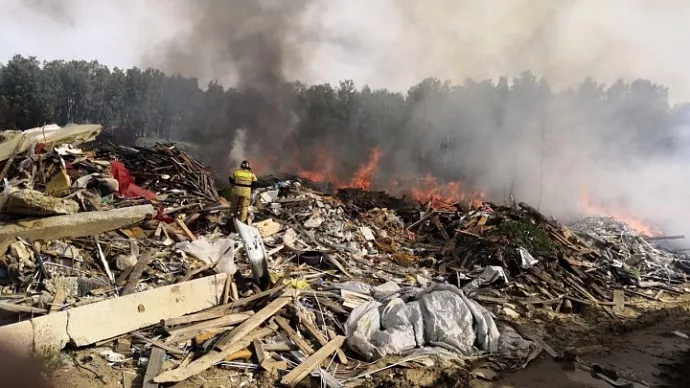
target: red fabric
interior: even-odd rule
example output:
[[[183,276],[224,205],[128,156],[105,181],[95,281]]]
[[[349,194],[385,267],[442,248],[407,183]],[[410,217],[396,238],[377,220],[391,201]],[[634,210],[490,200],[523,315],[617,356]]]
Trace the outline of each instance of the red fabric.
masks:
[[[118,161],[111,161],[111,173],[115,179],[119,182],[119,189],[118,193],[127,197],[143,197],[147,199],[152,200],[156,198],[156,194],[149,190],[144,189],[134,184],[134,179],[123,163]]]
[[[130,183],[126,192],[125,191],[125,196],[130,197],[143,197],[149,200],[153,200],[156,199],[156,194],[149,190],[140,187],[134,183]]]
[[[34,152],[36,154],[42,154],[46,152],[46,145],[43,143],[39,143],[35,145]]]
[[[168,215],[163,214],[164,212],[164,207],[158,205],[157,210],[157,215],[153,218],[156,220],[164,222],[169,224],[174,222],[175,220],[171,217]]]

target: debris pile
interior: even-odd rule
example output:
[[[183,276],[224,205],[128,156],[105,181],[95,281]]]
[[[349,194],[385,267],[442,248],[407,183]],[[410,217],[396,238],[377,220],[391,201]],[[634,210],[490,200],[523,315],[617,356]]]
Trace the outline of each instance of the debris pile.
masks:
[[[544,349],[553,352],[541,339],[527,334],[515,321],[542,307],[558,313],[578,312],[579,306],[591,306],[613,319],[623,319],[625,302],[637,297],[657,300],[662,292],[681,295],[685,276],[682,258],[656,247],[644,237],[602,226],[592,219],[569,228],[522,203],[508,206],[469,200],[436,208],[379,193],[347,188],[329,196],[306,187],[297,180],[262,179],[264,187],[254,192],[249,225],[228,219],[226,200],[219,197],[210,170],[177,148],[159,144],[149,148],[102,144],[95,149],[77,148],[99,134],[99,126],[47,127],[23,132],[5,132],[0,147],[3,180],[0,279],[0,311],[7,324],[0,327],[0,340],[35,353],[67,346],[86,347],[117,368],[145,366],[144,386],[187,380],[214,366],[242,372],[245,380],[265,376],[268,382],[294,386],[312,375],[331,388],[361,383],[379,370],[364,361],[404,359],[398,363],[423,358],[439,363],[462,359],[496,369],[523,367]],[[88,362],[75,358],[76,367],[89,369]]]

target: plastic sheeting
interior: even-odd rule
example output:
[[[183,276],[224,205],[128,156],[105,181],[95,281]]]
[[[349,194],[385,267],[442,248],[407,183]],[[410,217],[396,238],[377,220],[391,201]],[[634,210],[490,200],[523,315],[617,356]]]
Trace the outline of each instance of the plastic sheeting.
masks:
[[[508,277],[506,273],[504,268],[499,266],[486,266],[481,274],[463,287],[463,291],[470,293],[482,287],[494,284],[498,284],[503,285],[508,284]]]
[[[348,346],[369,360],[376,360],[390,354],[400,355],[409,353],[417,349],[432,347],[449,351],[460,356],[495,355],[513,360],[526,359],[536,346],[531,342],[525,340],[511,329],[510,334],[502,336],[490,313],[479,304],[465,296],[463,291],[452,285],[435,284],[424,290],[403,291],[394,283],[390,282],[378,287],[373,287],[360,283],[348,282],[335,287],[374,296],[375,301],[367,302],[355,308],[346,321],[345,328]],[[402,294],[408,294],[407,301],[403,300]]]
[[[222,238],[212,241],[203,237],[190,242],[186,241],[178,243],[175,248],[192,255],[198,258],[206,264],[215,264],[214,268],[217,273],[225,273],[232,276],[237,270],[234,260],[234,240],[230,238]]]

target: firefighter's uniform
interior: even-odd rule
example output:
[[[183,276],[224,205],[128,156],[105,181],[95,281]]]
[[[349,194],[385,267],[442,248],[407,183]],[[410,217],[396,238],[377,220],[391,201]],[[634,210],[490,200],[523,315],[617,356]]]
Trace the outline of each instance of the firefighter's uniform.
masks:
[[[250,204],[251,191],[253,183],[257,181],[255,174],[248,168],[242,168],[237,170],[236,170],[230,178],[230,181],[233,186],[230,199],[230,210],[232,215],[236,217],[242,222],[246,223],[247,219],[248,208]]]

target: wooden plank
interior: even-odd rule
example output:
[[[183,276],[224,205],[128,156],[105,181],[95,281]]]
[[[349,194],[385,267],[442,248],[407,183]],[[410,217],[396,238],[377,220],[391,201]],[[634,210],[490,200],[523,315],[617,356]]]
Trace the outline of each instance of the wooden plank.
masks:
[[[230,312],[227,310],[223,311],[219,310],[214,310],[212,311],[204,311],[167,320],[163,321],[166,327],[177,326],[185,324],[194,323],[201,321],[206,321],[224,316]]]
[[[21,220],[0,225],[0,241],[17,237],[21,237],[31,241],[47,241],[65,238],[72,238],[98,235],[108,231],[114,230],[140,222],[148,215],[155,215],[157,210],[151,205],[140,205],[105,211],[84,212],[68,215]]]
[[[189,363],[186,367],[182,367],[164,372],[157,376],[153,380],[158,383],[179,382],[185,380],[202,372],[223,360],[230,355],[243,349],[249,346],[255,339],[259,339],[274,333],[274,330],[267,328],[262,328],[244,336],[244,338],[226,345],[222,347],[220,351],[212,351],[201,357]]]
[[[305,340],[300,337],[290,325],[288,321],[284,318],[280,316],[276,316],[275,320],[278,325],[298,347],[306,355],[310,355],[314,353],[313,349]]]
[[[142,384],[142,388],[156,388],[160,385],[153,381],[154,377],[158,375],[162,369],[165,358],[165,351],[162,349],[157,347],[153,347],[149,359],[148,364]]]
[[[173,348],[159,341],[154,340],[148,338],[142,334],[137,332],[132,332],[131,336],[139,340],[152,345],[168,352],[179,356],[183,356],[186,354],[183,350]]]
[[[226,274],[219,274],[214,276],[199,279],[185,283],[176,284],[147,291],[74,308],[10,325],[0,326],[0,343],[13,345],[21,351],[32,352],[36,349],[49,348],[61,349],[71,340],[78,346],[86,346],[108,338],[112,338],[158,323],[162,319],[179,316],[208,308],[219,303]]]
[[[198,323],[189,326],[167,331],[173,336],[185,333],[194,332],[199,332],[205,330],[219,327],[236,325],[245,321],[253,315],[253,311],[246,311],[248,312],[231,314],[211,320]]]
[[[346,338],[345,336],[337,336],[316,352],[307,358],[300,364],[281,379],[281,384],[291,387],[296,385],[323,362],[327,358],[330,356],[342,346]]]
[[[269,318],[276,314],[277,312],[292,301],[292,297],[293,291],[286,291],[281,296],[274,300],[244,322],[225,337],[220,339],[216,345],[217,347],[221,347],[226,344],[236,341],[243,338]]]
[[[304,316],[300,315],[300,324],[310,336],[316,340],[321,346],[325,346],[328,342],[328,340],[314,324]],[[348,360],[344,352],[340,348],[335,352],[342,364],[347,364]]]
[[[432,220],[434,224],[437,228],[441,234],[445,241],[449,241],[450,237],[440,221],[438,215],[436,215],[436,216],[432,218]]]
[[[139,329],[143,327],[159,323],[161,319],[176,317],[201,310],[219,304],[226,274],[216,275],[133,294],[78,308],[69,310],[70,320],[68,331],[77,346],[84,346],[95,342]]]
[[[299,349],[294,345],[286,342],[280,342],[278,343],[273,343],[263,344],[263,348],[265,351],[286,352],[295,350]]]
[[[230,285],[231,287],[231,293],[233,301],[238,301],[239,299],[239,295],[237,285],[233,277],[230,277],[231,281]]]
[[[228,276],[226,279],[223,294],[223,304],[227,304],[229,302],[231,285],[232,280],[232,276]]]
[[[228,304],[224,305],[217,306],[213,308],[208,310],[207,312],[222,312],[223,316],[227,311],[239,308],[247,305],[256,301],[275,294],[283,290],[287,286],[282,283],[281,284],[271,289],[264,291],[258,293],[245,298],[239,299]]]
[[[147,267],[153,256],[151,251],[147,251],[141,256],[130,273],[129,278],[123,290],[121,295],[125,296],[133,293],[140,278]]]
[[[259,339],[255,339],[254,341],[253,339],[253,346],[255,350],[255,353],[257,357],[257,361],[260,365],[261,364],[265,361],[263,360],[269,359],[269,357],[266,351],[265,351],[261,342]]]
[[[612,309],[615,313],[619,313],[620,314],[624,312],[625,307],[624,302],[624,291],[618,289],[613,291],[613,301],[614,305]]]
[[[29,306],[25,306],[11,303],[4,302],[0,302],[0,310],[15,313],[41,314],[47,314],[48,310],[43,309]]]
[[[195,235],[191,232],[185,223],[181,218],[176,218],[176,221],[178,225],[183,231],[188,238],[193,241],[197,239]]]

